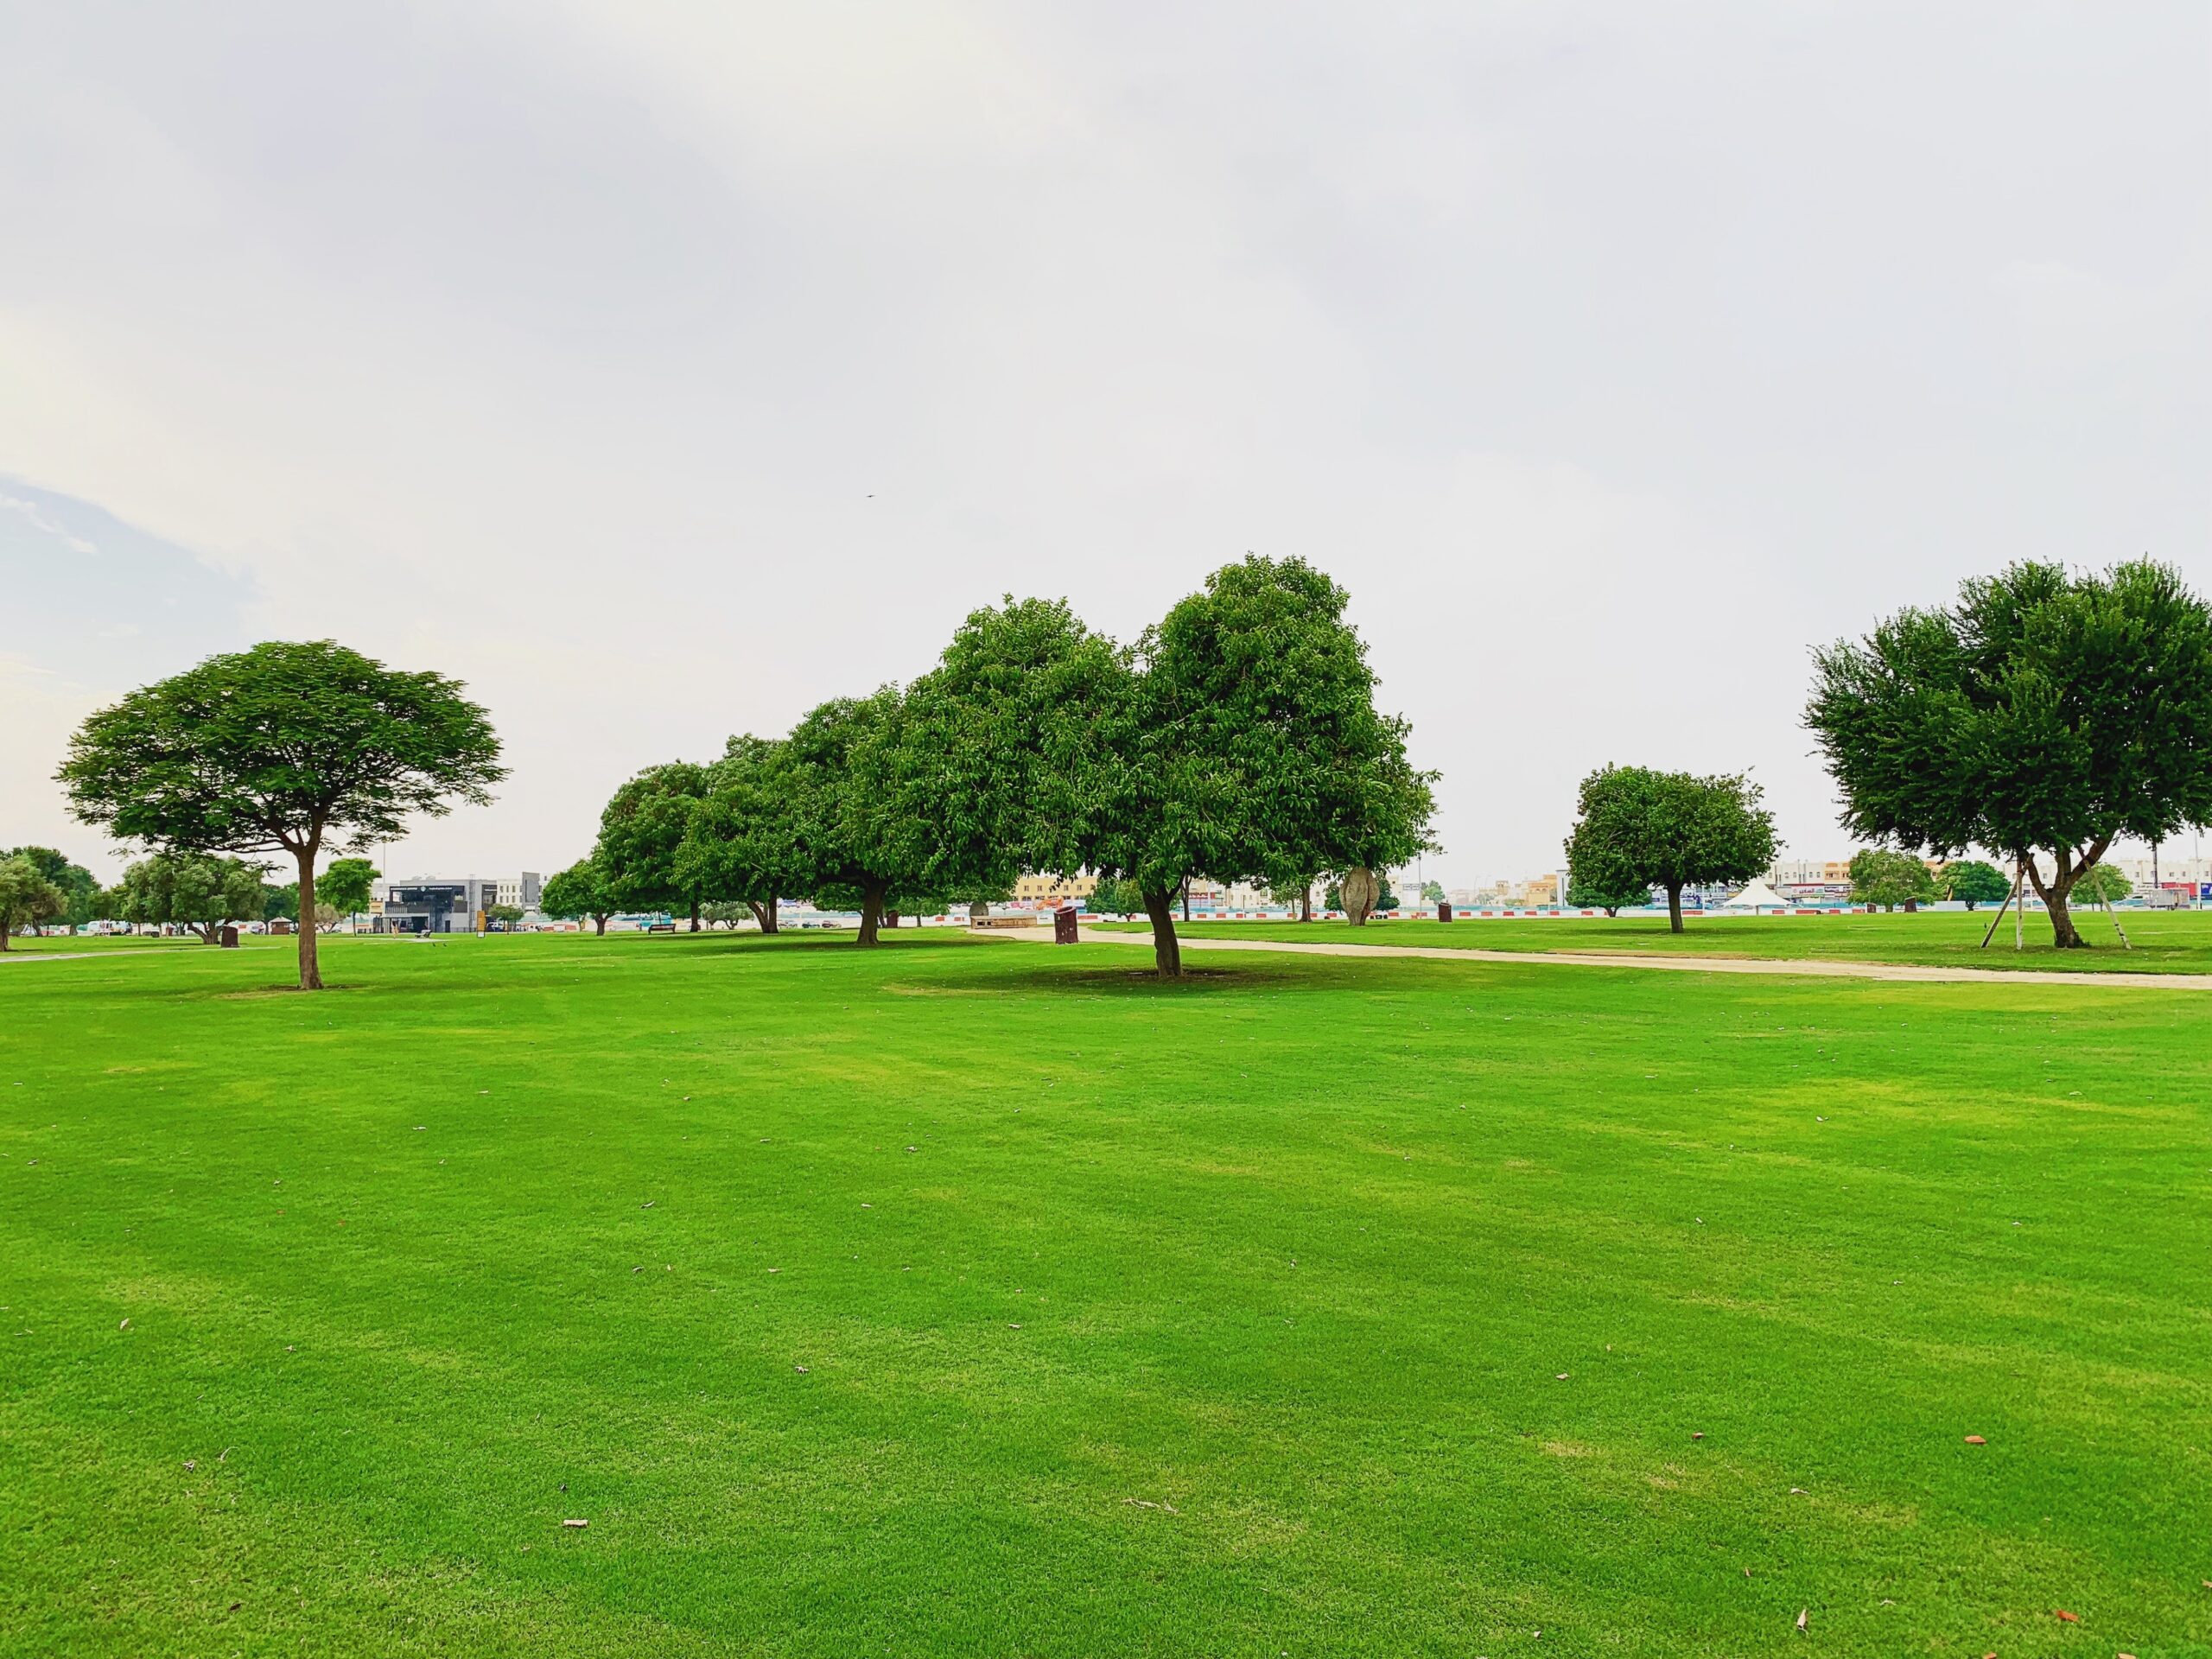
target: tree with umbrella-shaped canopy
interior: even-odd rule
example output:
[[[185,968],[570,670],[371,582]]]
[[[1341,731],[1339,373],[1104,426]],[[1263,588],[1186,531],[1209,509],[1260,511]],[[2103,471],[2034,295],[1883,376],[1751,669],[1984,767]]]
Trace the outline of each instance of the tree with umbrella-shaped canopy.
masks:
[[[137,690],[82,723],[60,773],[78,817],[124,839],[175,852],[285,852],[297,865],[299,988],[321,989],[315,914],[316,861],[327,847],[361,845],[397,836],[411,817],[444,815],[455,799],[482,804],[505,772],[487,715],[456,682],[433,672],[397,671],[333,641],[267,642],[245,652],[217,656],[183,673]]]

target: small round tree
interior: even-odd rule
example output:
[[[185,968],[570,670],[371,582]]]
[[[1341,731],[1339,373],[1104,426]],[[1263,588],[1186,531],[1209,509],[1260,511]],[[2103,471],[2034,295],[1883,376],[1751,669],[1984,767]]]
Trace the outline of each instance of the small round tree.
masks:
[[[184,673],[142,689],[84,721],[59,772],[78,817],[125,839],[175,851],[288,852],[297,864],[299,988],[321,989],[315,919],[316,861],[327,844],[364,844],[396,836],[412,815],[442,816],[454,798],[482,804],[505,772],[486,710],[463,696],[460,683],[432,672],[398,672],[332,641],[266,642],[244,652],[217,656]]]
[[[0,952],[10,949],[10,934],[61,916],[67,907],[67,896],[60,887],[45,877],[29,858],[19,855],[0,861]]]
[[[2165,565],[2140,561],[2079,576],[2053,564],[2017,563],[1997,576],[1966,582],[1953,607],[1899,612],[1864,639],[1818,652],[1815,685],[1806,715],[1845,798],[1845,823],[1855,834],[1943,855],[1982,846],[2021,866],[2045,905],[2057,948],[2084,948],[2068,902],[2078,881],[2121,835],[2152,842],[2212,819],[2212,610]]]
[[[1849,864],[1853,901],[1892,912],[1899,905],[1933,900],[1940,891],[1933,876],[1921,860],[1903,853],[1880,849],[1863,849],[1854,855]]]
[[[547,879],[540,891],[540,910],[546,915],[562,919],[591,918],[594,923],[596,935],[604,936],[607,921],[620,908],[607,882],[591,859],[587,858]]]
[[[373,884],[380,874],[366,858],[349,857],[334,859],[316,882],[316,900],[340,915],[356,915],[368,908],[372,901]]]
[[[1946,864],[1942,878],[1949,897],[1962,902],[1970,912],[1984,903],[2001,903],[2010,895],[2012,880],[1993,866],[1983,861],[1962,860]]]
[[[1610,765],[1585,779],[1580,792],[1578,821],[1565,844],[1570,870],[1592,887],[1620,893],[1662,887],[1668,894],[1670,931],[1683,931],[1681,895],[1685,887],[1748,882],[1772,865],[1776,849],[1771,814],[1759,805],[1761,789],[1741,776],[1702,777]]]

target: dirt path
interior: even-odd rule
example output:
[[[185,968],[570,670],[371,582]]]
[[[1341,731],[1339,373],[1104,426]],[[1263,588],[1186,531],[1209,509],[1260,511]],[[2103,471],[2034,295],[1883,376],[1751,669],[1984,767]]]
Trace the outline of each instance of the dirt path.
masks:
[[[1578,966],[1688,972],[1849,978],[1906,982],[2111,986],[2212,992],[2212,974],[2145,973],[1988,969],[1820,959],[1776,959],[1728,957],[1666,957],[1619,953],[1565,953],[1405,946],[1313,944],[1275,940],[1219,938],[1178,934],[1184,950],[1236,950],[1349,957]],[[1151,946],[1151,933],[1085,931],[1080,935],[1084,942]],[[972,929],[988,937],[1051,944],[1049,929]]]

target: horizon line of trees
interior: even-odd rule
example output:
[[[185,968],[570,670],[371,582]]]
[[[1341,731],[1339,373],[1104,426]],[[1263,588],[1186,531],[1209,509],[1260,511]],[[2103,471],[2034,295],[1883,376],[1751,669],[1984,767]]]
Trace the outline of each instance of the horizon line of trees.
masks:
[[[1405,719],[1377,711],[1365,645],[1345,617],[1346,591],[1304,561],[1253,556],[1222,568],[1129,645],[1088,627],[1063,601],[1013,599],[969,613],[933,668],[910,683],[819,704],[783,736],[733,735],[715,763],[669,762],[637,772],[607,803],[593,854],[547,881],[540,902],[547,914],[605,920],[620,911],[652,908],[700,918],[715,907],[742,906],[771,933],[779,899],[799,899],[859,913],[858,944],[874,946],[887,915],[1002,897],[1022,874],[1092,874],[1132,891],[1152,923],[1157,969],[1169,978],[1182,971],[1173,907],[1192,879],[1306,887],[1331,875],[1376,893],[1373,871],[1430,849],[1433,775],[1409,764]]]
[[[1152,923],[1160,972],[1180,973],[1171,904],[1193,876],[1303,893],[1333,873],[1340,905],[1357,924],[1383,894],[1376,874],[1433,847],[1433,776],[1409,765],[1404,718],[1378,713],[1364,645],[1344,619],[1344,591],[1303,560],[1250,557],[1223,568],[1129,645],[1087,628],[1063,601],[1014,601],[970,613],[935,667],[911,684],[821,704],[782,737],[733,736],[717,762],[647,768],[609,801],[593,857],[548,883],[549,907],[601,918],[627,904],[746,906],[769,929],[780,896],[857,907],[868,945],[894,902],[932,904],[1003,892],[1020,873],[1091,874],[1134,886]],[[1804,716],[1845,798],[1845,826],[1885,851],[1954,857],[1986,848],[2044,902],[2058,948],[2084,948],[2069,899],[2113,892],[2104,855],[2122,835],[2153,844],[2212,817],[2212,611],[2171,566],[2141,559],[2094,574],[2028,562],[1962,583],[1955,606],[1900,611],[1865,637],[1815,652],[1816,682]],[[78,818],[152,850],[138,910],[252,912],[242,875],[160,861],[283,851],[296,861],[301,988],[318,989],[316,865],[325,846],[362,848],[460,801],[483,803],[505,772],[486,712],[440,674],[398,671],[325,640],[264,643],[141,689],[83,721],[58,772]],[[1684,887],[1750,880],[1773,861],[1773,822],[1750,779],[1606,766],[1584,780],[1567,849],[1572,892],[1621,903],[1663,888],[1676,931]],[[0,857],[0,938],[98,904],[96,882],[50,848]]]

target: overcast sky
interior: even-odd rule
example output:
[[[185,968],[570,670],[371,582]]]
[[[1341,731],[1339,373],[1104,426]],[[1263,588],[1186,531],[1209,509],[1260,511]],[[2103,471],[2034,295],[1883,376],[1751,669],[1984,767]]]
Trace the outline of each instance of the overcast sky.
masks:
[[[391,873],[551,871],[587,850],[604,796],[638,766],[715,754],[730,731],[779,732],[812,702],[925,671],[962,613],[1006,592],[1056,596],[1125,638],[1246,550],[1312,559],[1349,588],[1389,705],[1411,718],[1416,760],[1442,772],[1440,873],[1451,884],[1553,868],[1579,776],[1605,760],[1754,772],[1795,854],[1849,850],[1800,721],[1810,648],[2018,556],[2094,565],[2151,552],[2212,583],[2212,29],[2204,3],[1387,5],[514,3],[0,5],[0,842],[52,842],[112,874],[110,849],[67,819],[50,777],[74,721],[134,684],[260,638],[334,636],[396,664],[461,676],[492,709],[514,771],[497,804],[421,827]]]

